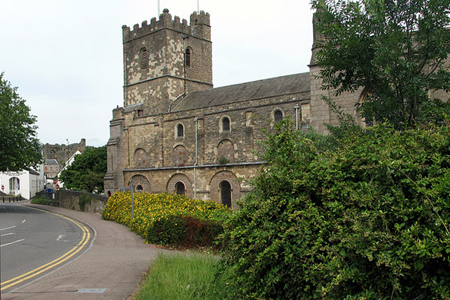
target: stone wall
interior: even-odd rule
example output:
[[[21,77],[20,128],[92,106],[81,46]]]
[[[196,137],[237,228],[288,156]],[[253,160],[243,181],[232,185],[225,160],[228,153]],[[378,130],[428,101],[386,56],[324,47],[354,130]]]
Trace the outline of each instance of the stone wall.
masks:
[[[56,191],[55,200],[59,200],[59,206],[68,209],[93,213],[102,212],[105,207],[108,198],[101,195],[91,194],[84,192],[82,192],[63,190]],[[87,199],[86,198],[91,200],[83,204],[83,199]]]

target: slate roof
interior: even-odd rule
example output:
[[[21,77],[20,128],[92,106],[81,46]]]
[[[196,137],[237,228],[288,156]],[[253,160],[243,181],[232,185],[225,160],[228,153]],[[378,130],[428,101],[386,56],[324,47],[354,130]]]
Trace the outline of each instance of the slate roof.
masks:
[[[261,80],[233,85],[215,88],[208,90],[190,93],[175,106],[172,111],[183,111],[208,107],[225,104],[230,104],[245,101],[279,96],[310,91],[310,72],[290,75]]]

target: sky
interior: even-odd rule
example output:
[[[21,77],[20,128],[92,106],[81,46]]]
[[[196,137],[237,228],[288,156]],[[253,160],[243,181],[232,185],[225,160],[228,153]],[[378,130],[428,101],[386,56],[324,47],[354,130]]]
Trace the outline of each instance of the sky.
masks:
[[[293,74],[307,72],[312,42],[312,12],[309,0],[283,0],[273,1],[251,0],[51,0],[2,0],[0,14],[0,72],[4,72],[4,76],[25,100],[33,115],[37,116],[38,137],[43,144],[68,144],[77,143],[84,137],[88,146],[100,147],[106,144],[109,138],[109,122],[112,117],[112,109],[123,104],[123,66],[122,25],[132,27],[159,15],[167,7],[173,17],[178,16],[189,21],[191,14],[199,9],[210,14],[213,46],[213,82],[216,87]]]

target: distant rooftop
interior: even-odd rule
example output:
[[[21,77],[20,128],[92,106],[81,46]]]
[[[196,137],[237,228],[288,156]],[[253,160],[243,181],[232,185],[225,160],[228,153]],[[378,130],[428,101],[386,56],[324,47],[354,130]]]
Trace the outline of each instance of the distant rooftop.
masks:
[[[59,165],[58,161],[55,159],[46,159],[46,160],[45,164],[48,165]]]

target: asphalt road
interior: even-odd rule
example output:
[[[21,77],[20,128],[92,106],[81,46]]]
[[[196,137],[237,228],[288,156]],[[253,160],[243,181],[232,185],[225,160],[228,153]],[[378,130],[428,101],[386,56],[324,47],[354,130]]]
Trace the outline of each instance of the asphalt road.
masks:
[[[46,274],[71,261],[83,252],[88,247],[93,236],[91,229],[79,222],[70,218],[41,210],[13,204],[6,204],[0,203],[0,234],[1,244],[0,251],[1,291],[4,292],[16,289]]]

